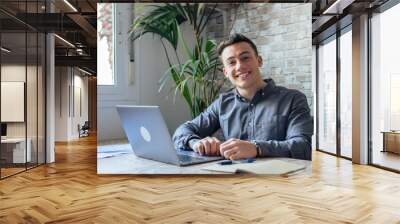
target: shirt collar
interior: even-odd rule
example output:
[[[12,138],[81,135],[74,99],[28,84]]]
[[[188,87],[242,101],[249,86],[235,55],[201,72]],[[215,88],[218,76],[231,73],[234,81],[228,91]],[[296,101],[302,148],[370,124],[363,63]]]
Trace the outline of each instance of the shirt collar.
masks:
[[[256,92],[256,95],[254,97],[260,96],[264,97],[271,93],[275,88],[276,86],[274,81],[272,81],[274,80],[270,78],[268,79],[264,79],[264,80],[267,84],[266,86]],[[246,103],[247,99],[240,95],[237,89],[234,90],[236,91],[234,91],[237,98]]]
[[[271,93],[272,93],[276,86],[274,81],[272,81],[274,80],[270,78],[268,79],[264,79],[264,80],[267,84],[264,88],[259,91],[259,92],[265,96]]]

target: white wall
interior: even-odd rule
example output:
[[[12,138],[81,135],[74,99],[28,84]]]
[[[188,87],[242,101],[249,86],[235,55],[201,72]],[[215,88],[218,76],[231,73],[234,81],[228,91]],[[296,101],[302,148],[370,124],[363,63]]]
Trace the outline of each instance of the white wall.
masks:
[[[135,56],[135,63],[129,62],[129,44],[127,32],[131,21],[131,4],[125,4],[118,3],[117,5],[117,26],[116,41],[115,70],[116,84],[113,86],[98,86],[98,141],[126,138],[121,126],[115,106],[123,104],[136,105],[159,105],[171,134],[172,134],[178,125],[190,118],[190,114],[188,109],[181,98],[177,96],[175,104],[172,95],[166,98],[167,93],[171,86],[166,86],[162,93],[158,93],[159,85],[158,83],[167,68],[167,63],[161,43],[157,35],[153,40],[153,35],[149,34],[134,42]],[[106,52],[98,52],[98,57],[100,57]],[[188,29],[187,26],[182,28],[186,34]]]
[[[62,75],[68,73],[68,67],[56,67],[55,70],[55,128],[55,141],[68,141],[68,129],[67,131],[68,126],[67,119],[69,115],[68,112],[69,103],[68,102],[69,98],[68,93],[68,87],[70,82],[68,75]]]
[[[1,68],[1,80],[4,81],[18,81],[27,83],[26,82],[25,77],[27,68],[28,72],[32,70],[32,66],[25,67],[25,65],[13,64],[9,64],[7,65],[2,65]],[[10,137],[25,137],[25,130],[26,126],[25,122],[11,122],[7,123],[7,136]],[[1,110],[7,110],[7,108],[1,108]]]
[[[56,126],[55,131],[55,141],[67,141],[79,138],[78,124],[83,125],[88,119],[88,78],[84,76],[80,71],[75,68],[69,67],[56,67],[55,72],[55,122]],[[81,106],[82,112],[80,113],[79,106]]]
[[[44,163],[44,133],[45,135],[44,127],[45,123],[44,118],[44,94],[45,90],[43,88],[44,83],[43,81],[44,75],[41,66],[36,66],[14,63],[12,64],[3,64],[1,67],[1,71],[2,81],[19,82],[24,82],[26,86],[26,108],[24,101],[20,112],[24,114],[26,113],[26,120],[19,122],[7,122],[7,137],[14,138],[23,138],[26,136],[30,141],[30,145],[33,161],[36,161],[37,152],[39,154],[38,158],[40,163]],[[12,108],[2,107],[1,110],[10,113],[16,113]],[[21,90],[20,94],[24,94],[25,90]],[[7,96],[2,95],[2,98]]]
[[[74,83],[75,87],[76,87],[80,88],[81,94],[81,114],[76,114],[76,124],[84,124],[85,121],[88,121],[88,104],[89,106],[88,97],[88,77],[86,76],[82,76],[82,73],[78,74],[79,75],[75,75],[75,79]],[[77,107],[76,110],[78,109]],[[78,112],[80,111],[75,111]]]
[[[165,86],[161,92],[157,92],[160,86],[159,81],[162,77],[168,68],[168,64],[161,42],[156,38],[152,39],[152,34],[147,34],[143,38],[135,43],[135,58],[136,60],[135,73],[140,85],[138,86],[139,90],[139,103],[143,105],[159,105],[170,133],[172,135],[178,126],[185,121],[190,119],[190,112],[187,105],[179,94],[179,92],[174,103],[174,92],[170,89],[174,87],[172,79],[170,80],[168,85]],[[191,33],[190,28],[187,24],[182,26],[182,30],[184,34],[188,35]],[[172,47],[168,51],[171,52],[170,56],[174,55]],[[181,57],[181,62],[183,62],[183,57]]]
[[[36,74],[36,67],[32,66],[28,66],[16,64],[6,64],[1,66],[1,81],[9,81],[14,82],[12,81],[24,82],[26,85],[26,72],[29,74]],[[25,130],[26,122],[7,122],[7,137],[25,137]],[[29,122],[28,129],[33,128],[36,129],[36,124],[34,128],[32,122],[33,120],[36,123],[37,116],[36,118],[36,113],[31,113],[36,110],[36,101],[34,105],[29,105],[27,106],[31,106],[31,108],[27,108],[27,112],[30,112],[27,114],[28,122]],[[28,93],[27,94],[28,97],[27,102],[29,104],[36,100],[36,88],[35,89],[27,88]],[[36,81],[29,80],[29,85],[36,85]],[[1,108],[1,110],[7,110],[10,108]],[[28,137],[31,132],[28,130]],[[34,106],[34,110],[31,109]]]

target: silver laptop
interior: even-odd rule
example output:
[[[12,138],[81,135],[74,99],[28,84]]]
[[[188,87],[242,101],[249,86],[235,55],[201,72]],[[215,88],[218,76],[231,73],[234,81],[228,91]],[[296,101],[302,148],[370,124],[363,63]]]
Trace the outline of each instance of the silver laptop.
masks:
[[[176,150],[173,144],[165,122],[158,106],[116,106],[123,128],[135,154],[139,157],[176,165],[183,166],[219,160],[224,159],[221,157],[216,157],[202,156],[192,151],[184,150]]]

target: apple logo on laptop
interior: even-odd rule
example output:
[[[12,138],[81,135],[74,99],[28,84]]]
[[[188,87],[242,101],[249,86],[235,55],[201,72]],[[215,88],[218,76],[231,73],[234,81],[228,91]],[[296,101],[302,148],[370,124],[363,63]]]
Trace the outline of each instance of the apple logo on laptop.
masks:
[[[149,132],[145,127],[141,126],[140,128],[140,132],[142,137],[145,141],[150,142],[151,140],[151,136]]]

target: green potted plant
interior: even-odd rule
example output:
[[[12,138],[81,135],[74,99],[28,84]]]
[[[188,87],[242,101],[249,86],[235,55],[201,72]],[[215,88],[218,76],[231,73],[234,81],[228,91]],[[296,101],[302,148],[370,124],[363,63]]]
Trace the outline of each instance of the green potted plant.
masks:
[[[204,38],[203,33],[211,17],[215,11],[217,4],[210,5],[202,3],[185,4],[177,3],[171,4],[168,3],[160,5],[147,5],[152,8],[148,12],[139,16],[134,20],[130,30],[130,36],[133,41],[141,37],[146,33],[150,33],[160,38],[169,66],[159,83],[160,87],[159,92],[163,89],[168,80],[174,81],[174,95],[181,94],[185,101],[189,107],[192,117],[196,116],[200,113],[218,97],[221,89],[225,82],[225,78],[222,74],[222,65],[219,60],[216,51],[216,44],[215,40]],[[193,48],[189,48],[181,31],[180,26],[183,22],[188,22],[192,27],[195,43]],[[182,63],[178,53],[178,46],[182,46],[188,59]],[[170,44],[174,50],[173,55],[167,51],[166,43]],[[172,57],[176,58],[177,63],[172,62]]]

